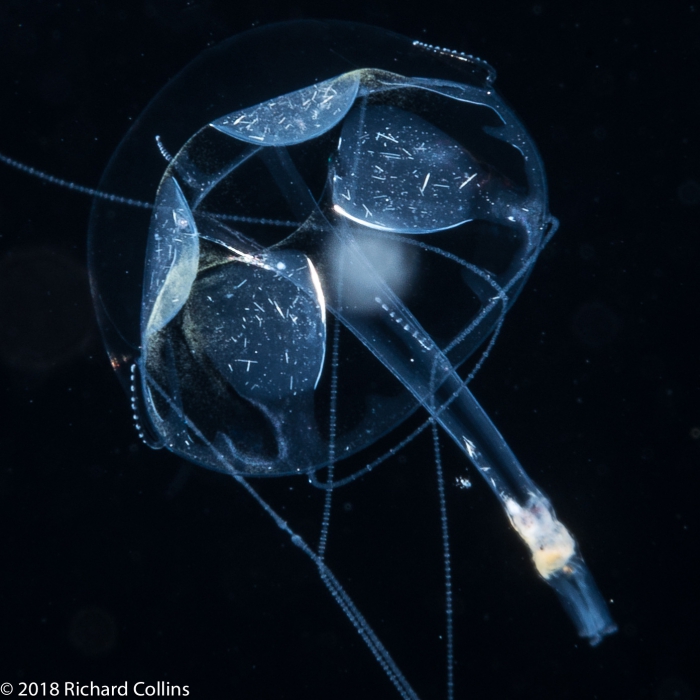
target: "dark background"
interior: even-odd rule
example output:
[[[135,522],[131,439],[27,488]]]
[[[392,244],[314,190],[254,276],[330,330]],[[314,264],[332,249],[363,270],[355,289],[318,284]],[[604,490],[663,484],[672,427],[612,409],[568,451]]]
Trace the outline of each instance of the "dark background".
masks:
[[[330,17],[366,22],[485,58],[498,69],[497,87],[524,121],[541,150],[550,180],[551,208],[562,224],[510,315],[494,351],[473,385],[475,393],[574,533],[621,630],[595,650],[580,641],[551,592],[536,577],[525,553],[488,489],[469,467],[473,489],[457,490],[453,478],[465,472],[464,458],[444,440],[454,564],[458,698],[698,698],[698,501],[700,458],[698,295],[700,188],[699,6],[686,3],[546,2],[433,3],[361,2],[340,13],[314,2],[49,2],[5,0],[0,6],[0,151],[56,175],[93,186],[125,132],[158,89],[203,49],[252,26],[295,18]],[[0,681],[124,683],[165,681],[189,686],[194,698],[391,698],[397,695],[317,578],[314,568],[232,480],[147,449],[135,436],[127,400],[109,368],[90,307],[84,245],[91,200],[0,166]],[[422,698],[445,698],[439,529],[433,461],[429,438],[425,435],[374,473],[338,493],[330,543],[330,562]],[[282,479],[261,489],[311,541],[320,523],[317,493],[302,480]]]

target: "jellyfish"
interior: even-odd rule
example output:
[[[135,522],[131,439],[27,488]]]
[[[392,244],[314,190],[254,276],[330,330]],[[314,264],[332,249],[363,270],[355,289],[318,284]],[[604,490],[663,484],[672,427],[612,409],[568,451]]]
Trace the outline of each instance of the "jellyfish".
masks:
[[[510,523],[528,548],[537,573],[555,591],[579,633],[593,645],[617,629],[571,534],[559,520],[548,498],[527,474],[469,388],[542,250],[559,225],[548,209],[545,172],[533,139],[494,89],[495,71],[482,59],[355,23],[301,21],[251,30],[205,52],[158,94],[115,152],[96,193],[90,222],[89,259],[93,299],[110,361],[128,394],[139,435],[151,448],[164,448],[190,462],[232,476],[316,566],[320,578],[403,699],[417,697],[409,681],[326,561],[334,492],[379,467],[426,429],[436,443],[446,586],[448,697],[454,692],[449,538],[437,431],[451,439],[498,499]],[[308,542],[255,488],[255,479],[299,478],[325,493],[318,543]],[[378,455],[371,450],[417,412],[424,416],[415,429]]]

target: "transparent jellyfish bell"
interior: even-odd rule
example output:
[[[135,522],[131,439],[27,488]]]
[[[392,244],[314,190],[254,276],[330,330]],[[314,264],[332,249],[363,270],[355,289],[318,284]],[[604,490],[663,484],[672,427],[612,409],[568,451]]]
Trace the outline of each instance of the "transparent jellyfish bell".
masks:
[[[154,99],[112,158],[99,188],[149,202],[162,179],[156,214],[165,230],[156,232],[148,211],[95,201],[90,227],[90,261],[94,295],[111,360],[126,387],[135,358],[147,356],[140,378],[178,374],[163,358],[166,319],[222,366],[203,385],[204,373],[190,386],[177,382],[182,407],[160,422],[153,440],[214,469],[223,467],[212,457],[207,443],[222,439],[232,457],[225,470],[270,474],[304,472],[329,463],[330,333],[325,324],[337,318],[343,327],[334,454],[347,456],[372,443],[404,419],[444,381],[426,344],[443,350],[452,370],[482,345],[521,288],[553,219],[547,212],[545,175],[535,147],[517,119],[491,87],[491,68],[476,58],[451,56],[372,27],[344,23],[294,22],[248,32],[204,53]],[[205,289],[242,284],[247,275],[278,288],[279,304],[302,295],[318,317],[315,368],[308,366],[305,385],[299,371],[285,374],[284,345],[296,331],[282,327],[259,333],[285,335],[279,354],[260,363],[264,348],[240,354],[235,343],[246,343],[244,329],[222,328],[219,336],[209,331],[216,319],[205,324],[186,322],[213,309],[199,304]],[[172,216],[166,210],[177,198],[192,222],[189,288],[163,312],[163,300],[174,290],[162,287],[173,260],[153,253],[156,237],[164,237]],[[219,416],[226,414],[232,386],[216,394],[215,387],[228,371],[239,394],[248,378],[273,394],[270,365],[277,364],[277,381],[291,384],[290,397],[271,407],[271,397],[244,396],[234,418],[217,425],[196,411],[208,411],[217,394]],[[248,256],[307,259],[319,277],[324,301],[314,303],[311,282],[286,279],[278,270],[266,275],[264,263],[226,262],[232,251]],[[405,344],[403,351],[431,356],[413,393],[393,360],[374,354]],[[244,317],[246,304],[262,303],[237,295],[214,314]],[[172,414],[180,411],[209,436],[193,448],[191,431]],[[154,147],[156,135],[175,156],[163,177],[164,157]],[[169,401],[146,388],[149,403]],[[296,346],[310,364],[309,347]]]
[[[190,461],[234,476],[316,564],[323,581],[404,697],[414,692],[323,560],[330,505],[327,499],[319,549],[309,546],[256,494],[245,477],[302,474],[329,490],[369,468],[326,482],[315,473],[353,455],[361,457],[419,407],[453,439],[499,499],[511,523],[530,550],[538,572],[556,592],[580,633],[594,645],[616,628],[571,535],[558,520],[549,501],[529,477],[467,386],[557,223],[548,210],[545,173],[537,149],[521,123],[493,89],[494,71],[481,59],[425,45],[376,28],[347,23],[303,21],[250,30],[204,53],[161,91],[132,128],[110,162],[99,188],[152,206],[123,206],[123,200],[95,199],[90,226],[89,255],[94,301],[111,361],[131,399],[139,429],[152,447],[164,447]]]

